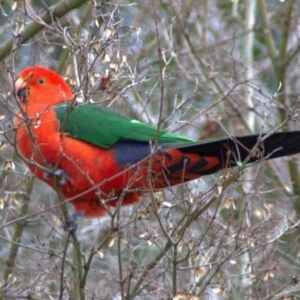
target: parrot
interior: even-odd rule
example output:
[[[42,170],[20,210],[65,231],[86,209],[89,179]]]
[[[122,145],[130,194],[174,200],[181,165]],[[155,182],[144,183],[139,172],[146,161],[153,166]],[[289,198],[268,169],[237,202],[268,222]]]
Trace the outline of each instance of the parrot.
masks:
[[[14,118],[16,150],[33,175],[55,189],[57,182],[64,198],[74,206],[76,212],[84,217],[99,218],[106,214],[109,207],[114,207],[136,203],[143,194],[152,191],[158,191],[196,179],[202,176],[215,173],[220,170],[251,163],[264,159],[270,159],[300,153],[300,131],[280,132],[242,136],[228,136],[222,139],[199,141],[177,135],[128,117],[96,103],[79,101],[77,96],[62,77],[52,70],[42,66],[30,66],[21,71],[15,80],[14,91],[19,109]]]

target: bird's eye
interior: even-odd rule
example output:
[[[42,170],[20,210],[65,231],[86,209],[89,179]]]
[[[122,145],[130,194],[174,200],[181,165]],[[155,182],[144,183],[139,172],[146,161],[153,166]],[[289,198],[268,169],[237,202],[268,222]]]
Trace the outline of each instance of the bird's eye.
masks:
[[[38,81],[39,84],[43,84],[45,81],[45,79],[43,78],[39,78]]]

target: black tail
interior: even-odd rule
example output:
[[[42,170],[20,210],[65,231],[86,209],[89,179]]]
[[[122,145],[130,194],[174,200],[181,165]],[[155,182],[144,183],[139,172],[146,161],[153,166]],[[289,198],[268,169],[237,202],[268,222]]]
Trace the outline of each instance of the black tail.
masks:
[[[223,168],[236,166],[242,163],[249,157],[248,163],[249,163],[264,159],[271,159],[300,153],[300,131],[295,131],[291,132],[281,132],[272,134],[266,138],[267,134],[246,136],[229,138],[221,140],[196,144],[180,148],[182,153],[196,153],[202,156],[213,156],[218,157],[221,163],[218,165],[208,170],[201,171],[201,175],[206,175],[214,173]]]

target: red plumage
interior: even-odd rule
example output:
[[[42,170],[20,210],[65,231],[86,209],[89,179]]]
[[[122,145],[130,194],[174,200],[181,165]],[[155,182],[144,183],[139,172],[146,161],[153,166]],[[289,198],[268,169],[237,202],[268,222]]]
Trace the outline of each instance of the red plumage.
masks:
[[[131,147],[129,153],[138,157],[137,143],[132,142],[119,144],[119,148],[113,147],[106,149],[72,137],[66,132],[60,132],[61,124],[54,109],[58,103],[72,101],[74,97],[73,93],[62,77],[50,70],[42,67],[29,67],[20,73],[15,84],[15,88],[20,104],[21,109],[15,118],[17,148],[31,171],[34,175],[54,188],[53,178],[45,175],[47,170],[63,170],[63,176],[60,187],[63,194],[75,207],[76,211],[81,212],[87,217],[98,217],[104,214],[107,206],[125,205],[137,202],[142,193],[149,190],[149,183],[156,190],[198,178],[202,175],[211,174],[222,168],[238,165],[238,161],[243,161],[257,144],[259,136],[253,136],[228,139],[207,143],[189,142],[172,147],[172,143],[160,144],[162,148],[134,163],[119,163],[117,157],[122,157],[122,146]],[[299,153],[299,131],[290,133],[280,133],[270,136],[259,149],[260,155],[252,156],[249,162],[255,161],[263,157],[270,158]],[[144,149],[149,146],[144,142]],[[130,162],[135,160],[130,157]]]

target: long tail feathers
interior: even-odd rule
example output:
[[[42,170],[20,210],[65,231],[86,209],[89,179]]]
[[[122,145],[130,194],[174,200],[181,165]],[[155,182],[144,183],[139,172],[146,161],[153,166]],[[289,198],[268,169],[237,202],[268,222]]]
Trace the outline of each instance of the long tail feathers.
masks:
[[[269,136],[266,134],[229,138],[212,142],[198,144],[186,147],[180,149],[182,153],[197,153],[202,156],[210,156],[217,157],[221,163],[204,171],[201,175],[211,174],[223,168],[236,166],[249,158],[248,163],[254,162],[263,159],[269,159],[291,155],[300,153],[300,131],[294,131],[292,132],[286,132],[274,133]]]
[[[300,131],[277,133],[269,135],[265,134],[230,138],[215,141],[207,142],[192,143],[188,145],[174,145],[169,144],[164,147],[162,151],[155,154],[152,161],[152,169],[156,172],[157,176],[155,182],[155,186],[159,188],[171,185],[175,185],[187,181],[192,180],[204,175],[212,174],[224,168],[229,168],[247,163],[251,163],[256,161],[270,159],[300,153]]]

